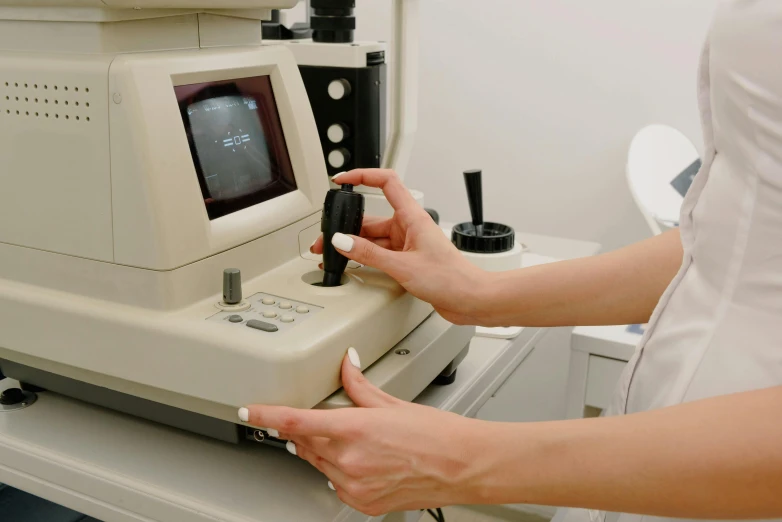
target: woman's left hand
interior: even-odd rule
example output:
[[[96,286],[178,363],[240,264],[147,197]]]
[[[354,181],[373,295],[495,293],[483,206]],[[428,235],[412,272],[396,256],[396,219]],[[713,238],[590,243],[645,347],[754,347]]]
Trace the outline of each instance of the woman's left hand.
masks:
[[[485,439],[480,432],[482,423],[432,408],[404,402],[383,392],[368,382],[359,369],[358,355],[352,348],[342,365],[343,386],[357,407],[337,410],[303,410],[271,406],[249,406],[249,424],[278,431],[281,439],[289,441],[288,450],[309,462],[326,476],[342,501],[365,514],[375,516],[397,511],[424,509],[464,503],[470,499],[470,485],[474,480],[472,468],[477,456],[478,441]],[[352,358],[358,365],[350,364]]]

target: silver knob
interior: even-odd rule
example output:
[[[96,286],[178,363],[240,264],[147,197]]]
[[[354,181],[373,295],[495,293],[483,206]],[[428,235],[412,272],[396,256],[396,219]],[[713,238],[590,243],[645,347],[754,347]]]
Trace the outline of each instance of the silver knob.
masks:
[[[242,292],[241,271],[238,269],[225,269],[223,275],[223,303],[229,305],[236,305],[242,302]]]

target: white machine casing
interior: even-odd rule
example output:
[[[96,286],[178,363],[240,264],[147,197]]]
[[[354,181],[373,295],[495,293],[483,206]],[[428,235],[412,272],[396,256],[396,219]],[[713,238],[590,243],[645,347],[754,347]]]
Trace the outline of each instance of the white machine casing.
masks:
[[[417,366],[389,365],[393,372],[409,371],[401,380],[375,371],[402,398],[411,399],[462,353],[474,330],[450,326],[386,275],[367,268],[348,270],[343,287],[313,287],[321,272],[307,251],[320,232],[321,211],[329,183],[310,104],[294,58],[286,46],[260,46],[261,21],[271,7],[291,7],[296,0],[231,0],[220,2],[198,0],[0,1],[0,179],[3,195],[0,213],[0,362],[11,378],[15,368],[28,368],[232,423],[240,406],[259,403],[309,408],[325,407],[323,401],[340,389],[340,364],[348,348],[355,347],[367,368],[426,323],[459,335],[417,360]],[[297,186],[296,191],[209,221],[173,87],[269,75]],[[263,296],[310,308],[274,334],[223,320],[232,314],[261,319]],[[233,309],[220,307],[223,269],[241,268],[246,303]]]

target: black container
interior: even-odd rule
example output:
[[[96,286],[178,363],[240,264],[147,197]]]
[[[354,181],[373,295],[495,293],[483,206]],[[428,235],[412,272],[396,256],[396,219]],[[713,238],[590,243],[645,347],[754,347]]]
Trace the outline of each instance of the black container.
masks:
[[[464,223],[455,226],[452,231],[452,242],[460,251],[487,254],[496,254],[511,251],[515,245],[515,232],[513,228],[503,224],[488,222],[484,222],[483,215],[482,170],[466,170],[463,175],[472,218],[472,222]]]
[[[482,235],[478,235],[476,227],[473,223],[463,223],[455,226],[452,231],[452,243],[461,251],[475,253],[496,254],[511,251],[515,245],[515,233],[514,229],[506,225],[489,222],[482,223]]]

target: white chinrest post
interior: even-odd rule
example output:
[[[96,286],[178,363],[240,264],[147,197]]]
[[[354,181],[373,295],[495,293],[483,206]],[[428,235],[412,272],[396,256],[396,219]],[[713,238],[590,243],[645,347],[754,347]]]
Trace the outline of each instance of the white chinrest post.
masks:
[[[391,106],[389,134],[382,168],[393,169],[404,179],[411,154],[417,130],[418,116],[418,93],[419,0],[393,0],[393,64]]]

